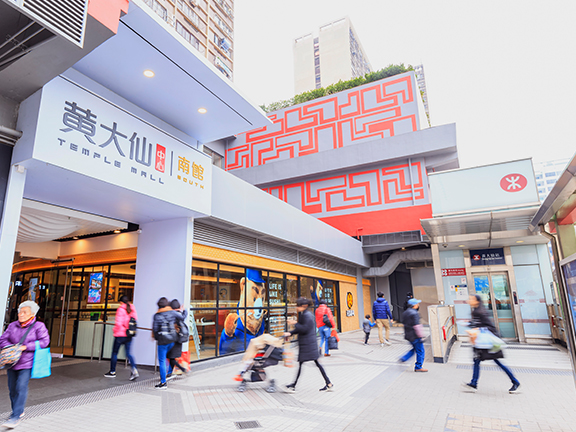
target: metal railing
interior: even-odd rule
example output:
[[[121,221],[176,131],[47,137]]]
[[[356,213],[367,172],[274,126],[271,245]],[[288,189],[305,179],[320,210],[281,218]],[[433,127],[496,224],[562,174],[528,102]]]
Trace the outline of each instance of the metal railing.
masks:
[[[99,321],[94,323],[94,327],[92,337],[91,352],[91,356],[90,360],[93,361],[94,357],[94,352],[95,338],[97,325],[108,326],[114,326],[114,323],[107,323]],[[102,331],[102,336],[99,342],[102,344],[98,357],[98,362],[100,363],[102,359],[102,355],[104,350],[104,336],[106,332]],[[154,370],[156,373],[158,367],[157,356],[157,341],[155,344],[155,353],[154,357],[155,359]],[[137,330],[141,330],[153,332],[151,328],[137,327]],[[125,362],[125,367],[128,367],[128,358],[126,355]]]

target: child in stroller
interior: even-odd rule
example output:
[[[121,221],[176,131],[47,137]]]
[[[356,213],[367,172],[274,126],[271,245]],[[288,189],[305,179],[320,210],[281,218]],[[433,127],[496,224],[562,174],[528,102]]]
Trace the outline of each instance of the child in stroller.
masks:
[[[277,338],[267,334],[262,335],[252,339],[242,359],[242,368],[239,374],[234,379],[241,382],[237,390],[243,393],[246,389],[247,382],[263,382],[267,379],[265,368],[269,366],[277,365],[283,358],[282,338]],[[267,392],[272,393],[276,391],[275,381],[270,378],[269,385],[266,389]]]

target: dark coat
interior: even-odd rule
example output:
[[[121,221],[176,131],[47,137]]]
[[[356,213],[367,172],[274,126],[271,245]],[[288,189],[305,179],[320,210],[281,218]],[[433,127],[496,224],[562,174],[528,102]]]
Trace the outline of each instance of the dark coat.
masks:
[[[379,297],[373,304],[373,319],[385,319],[389,318],[392,319],[392,315],[388,303],[383,297]]]
[[[153,334],[159,345],[167,345],[176,342],[177,334],[175,325],[180,323],[183,319],[181,314],[173,310],[169,307],[159,310],[153,317]]]
[[[420,324],[420,317],[418,312],[415,308],[410,308],[403,312],[402,317],[402,322],[404,326],[405,335],[405,339],[409,341],[409,342],[413,342],[418,339],[418,337],[413,327]]]
[[[298,334],[298,344],[299,348],[298,361],[303,362],[317,360],[319,356],[319,353],[316,336],[316,329],[314,315],[307,309],[300,314],[298,321],[294,329],[290,333],[293,335]]]
[[[499,334],[495,327],[491,317],[491,313],[483,306],[479,306],[472,310],[470,325],[471,328],[486,328],[499,338]],[[502,350],[492,353],[487,349],[481,349],[473,348],[475,358],[479,358],[481,361],[505,358]]]

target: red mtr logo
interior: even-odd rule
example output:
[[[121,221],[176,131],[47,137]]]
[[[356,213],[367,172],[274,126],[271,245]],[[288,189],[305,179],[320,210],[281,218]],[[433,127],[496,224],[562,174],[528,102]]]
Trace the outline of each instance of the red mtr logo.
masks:
[[[523,190],[527,185],[527,181],[526,177],[521,174],[515,173],[513,174],[509,174],[503,177],[500,182],[500,186],[504,191],[509,192],[518,192]]]

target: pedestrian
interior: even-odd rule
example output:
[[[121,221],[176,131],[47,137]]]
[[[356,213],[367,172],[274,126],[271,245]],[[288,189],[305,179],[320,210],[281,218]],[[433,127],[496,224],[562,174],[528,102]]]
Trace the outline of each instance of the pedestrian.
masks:
[[[176,340],[172,348],[168,351],[167,356],[168,361],[169,359],[169,364],[167,376],[167,380],[174,378],[176,374],[173,374],[175,368],[176,368],[186,374],[189,372],[189,364],[187,368],[181,364],[176,360],[182,356],[182,343],[178,340]],[[187,313],[184,309],[183,311],[178,299],[173,299],[170,304],[171,309],[181,315],[181,322],[185,322],[185,320]]]
[[[324,356],[330,356],[329,351],[329,345],[328,340],[330,336],[332,328],[335,328],[335,324],[333,316],[331,309],[327,306],[327,302],[324,300],[319,300],[319,306],[315,312],[316,324],[321,338],[320,347],[320,351],[323,345],[324,347]],[[328,317],[325,321],[324,316]]]
[[[406,297],[403,309],[405,311],[410,308],[409,301],[409,300],[413,298],[413,294],[410,292],[408,292],[406,296]]]
[[[423,364],[425,355],[425,351],[422,339],[423,339],[422,325],[420,323],[420,317],[418,312],[420,300],[419,300],[413,298],[408,301],[410,308],[405,311],[402,316],[402,322],[404,326],[405,334],[405,339],[409,341],[412,345],[412,349],[400,358],[400,362],[405,362],[415,354],[416,354],[415,372],[428,372],[428,370],[423,368]]]
[[[364,345],[368,345],[368,341],[370,334],[371,328],[376,324],[370,321],[371,315],[367,314],[364,321],[363,322],[363,330],[365,334],[365,338]]]
[[[131,374],[129,378],[130,381],[137,379],[139,375],[134,358],[131,353],[131,345],[133,336],[129,334],[130,321],[132,318],[137,322],[137,314],[134,305],[130,304],[128,296],[124,295],[120,298],[120,305],[116,312],[115,321],[113,332],[114,340],[110,363],[110,371],[103,376],[110,378],[116,378],[116,370],[117,358],[120,347],[124,344],[126,355],[131,365]]]
[[[294,325],[294,330],[284,333],[285,338],[297,334],[298,336],[298,345],[299,349],[298,358],[299,365],[296,377],[293,383],[286,386],[287,391],[294,392],[302,369],[303,362],[313,361],[320,371],[325,381],[325,386],[318,391],[332,391],[333,386],[320,363],[318,361],[319,353],[316,338],[316,332],[313,315],[308,309],[312,304],[311,300],[301,297],[296,300],[296,308],[300,315],[297,321],[293,319],[289,320],[287,324]]]
[[[2,426],[6,428],[12,429],[18,426],[24,413],[28,392],[28,384],[30,380],[37,340],[41,349],[48,347],[50,340],[49,334],[44,323],[36,320],[36,315],[39,309],[39,305],[32,301],[25,301],[18,306],[18,320],[11,323],[0,337],[0,349],[23,342],[20,348],[22,352],[18,361],[10,368],[6,370],[7,374],[7,380],[11,404],[12,412],[9,418]]]
[[[382,292],[377,293],[378,298],[373,305],[373,316],[377,326],[378,326],[378,333],[379,339],[381,346],[387,345],[391,345],[390,340],[390,324],[389,319],[392,319],[392,317],[389,305],[385,298]],[[383,326],[385,329],[385,338],[384,340],[383,333]]]
[[[480,363],[485,360],[492,360],[505,372],[512,382],[512,386],[508,392],[512,394],[517,393],[520,383],[509,368],[502,364],[499,359],[505,358],[502,349],[496,352],[492,352],[488,349],[480,349],[473,347],[474,357],[474,367],[472,380],[468,383],[462,385],[469,391],[476,393],[480,371]],[[472,309],[470,325],[471,328],[485,328],[491,332],[499,338],[499,334],[495,327],[488,311],[484,306],[481,296],[477,295],[470,295],[468,302]]]
[[[153,336],[157,343],[157,352],[160,374],[160,382],[154,387],[162,390],[167,388],[166,377],[166,366],[167,354],[174,345],[178,337],[176,326],[182,319],[180,314],[172,309],[167,298],[162,296],[157,303],[158,309],[153,318]]]

